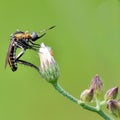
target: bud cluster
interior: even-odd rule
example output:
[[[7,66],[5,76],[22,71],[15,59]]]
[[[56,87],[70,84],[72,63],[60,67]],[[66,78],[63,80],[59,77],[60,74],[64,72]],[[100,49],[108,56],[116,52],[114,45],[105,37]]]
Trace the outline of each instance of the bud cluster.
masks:
[[[103,84],[99,76],[97,75],[95,75],[95,76],[92,80],[90,84],[90,85],[89,89],[84,90],[81,94],[80,97],[81,100],[87,102],[91,102],[94,98],[94,97],[99,95],[103,90]]]
[[[114,87],[110,89],[106,92],[106,93],[104,97],[105,100],[107,105],[107,108],[114,116],[119,117],[120,117],[120,103],[117,99],[116,101],[116,98],[118,94],[118,87]]]
[[[99,99],[99,97],[101,94],[102,92],[103,94],[103,84],[99,76],[97,75],[95,75],[93,79],[91,81],[89,89],[84,90],[81,94],[80,96],[80,100],[84,101],[85,102],[90,102],[95,98]],[[114,116],[119,117],[120,117],[120,102],[117,100],[116,100],[118,93],[118,87],[114,87],[108,90],[107,91],[104,96],[104,100],[102,101],[101,102],[101,103],[105,103],[107,107],[107,108]]]

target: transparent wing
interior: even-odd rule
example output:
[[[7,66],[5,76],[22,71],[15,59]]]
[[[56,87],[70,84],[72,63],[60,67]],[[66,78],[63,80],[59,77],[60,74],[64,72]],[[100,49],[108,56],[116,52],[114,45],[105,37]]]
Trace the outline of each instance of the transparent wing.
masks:
[[[14,40],[11,40],[9,45],[8,50],[6,56],[5,63],[5,67],[6,69],[8,62],[9,64],[9,59],[12,46],[13,46]]]

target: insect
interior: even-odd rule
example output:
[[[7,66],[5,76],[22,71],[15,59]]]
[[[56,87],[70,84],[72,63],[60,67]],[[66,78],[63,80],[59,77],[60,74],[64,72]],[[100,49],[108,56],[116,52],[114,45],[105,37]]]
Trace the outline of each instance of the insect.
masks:
[[[29,66],[36,68],[34,69],[39,69],[36,66],[31,63],[28,62],[23,60],[20,60],[21,56],[24,54],[27,49],[31,49],[35,51],[37,51],[40,45],[35,43],[34,42],[39,39],[43,37],[46,33],[49,30],[54,28],[56,26],[53,26],[49,28],[41,31],[39,34],[35,32],[31,33],[19,31],[16,32],[10,36],[11,38],[10,37],[10,42],[7,53],[5,61],[5,67],[6,69],[8,63],[12,71],[16,71],[17,69],[17,63],[23,64]],[[21,52],[17,55],[16,56],[16,52],[19,47],[21,50]]]

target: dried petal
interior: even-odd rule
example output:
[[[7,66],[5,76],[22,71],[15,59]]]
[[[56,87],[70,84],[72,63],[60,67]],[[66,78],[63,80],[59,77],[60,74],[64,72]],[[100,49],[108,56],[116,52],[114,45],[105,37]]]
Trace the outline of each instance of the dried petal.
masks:
[[[52,49],[51,48],[44,45],[44,43],[42,43],[40,49],[39,48],[40,63],[41,63],[40,66],[40,70],[41,76],[49,82],[54,83],[52,82],[56,82],[59,76],[59,68],[55,60],[54,59],[53,55],[52,54]]]

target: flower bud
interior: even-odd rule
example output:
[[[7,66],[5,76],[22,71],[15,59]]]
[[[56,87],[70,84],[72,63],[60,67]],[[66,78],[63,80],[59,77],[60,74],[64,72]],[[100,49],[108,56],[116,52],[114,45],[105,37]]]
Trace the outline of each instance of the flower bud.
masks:
[[[103,84],[99,76],[97,74],[92,80],[90,85],[90,89],[93,89],[95,94],[98,95],[100,94],[103,89]]]
[[[55,60],[54,61],[54,57],[53,57],[51,48],[44,45],[44,43],[42,43],[40,49],[39,48],[40,63],[40,72],[42,77],[46,80],[51,83],[53,83],[57,81],[59,76],[59,68]]]
[[[94,94],[94,90],[92,89],[87,89],[85,90],[81,93],[80,98],[82,101],[89,102],[93,99]]]
[[[107,102],[107,100],[115,99],[117,97],[118,93],[118,87],[114,87],[114,88],[109,89],[106,93],[104,97],[104,98]]]
[[[114,116],[119,117],[120,117],[120,103],[118,101],[114,100],[109,100],[107,103],[107,108]]]

